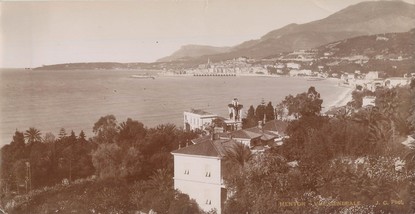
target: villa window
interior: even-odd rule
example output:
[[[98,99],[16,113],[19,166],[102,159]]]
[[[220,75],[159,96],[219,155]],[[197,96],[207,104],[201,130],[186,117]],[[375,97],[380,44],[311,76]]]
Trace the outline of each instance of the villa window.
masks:
[[[205,177],[211,177],[211,169],[210,165],[206,164],[208,165],[205,165]]]
[[[185,170],[184,173],[185,175],[189,175],[189,170]]]
[[[206,204],[209,205],[211,205],[211,200],[206,200]]]

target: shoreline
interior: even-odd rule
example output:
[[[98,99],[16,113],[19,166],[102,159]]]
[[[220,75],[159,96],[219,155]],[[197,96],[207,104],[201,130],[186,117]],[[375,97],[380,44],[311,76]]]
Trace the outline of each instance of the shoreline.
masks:
[[[326,111],[325,109],[324,113],[328,111],[333,108],[339,107],[347,105],[348,102],[352,101],[352,92],[355,90],[351,87],[349,87],[338,85],[338,87],[347,89],[339,95],[337,99],[328,105]]]

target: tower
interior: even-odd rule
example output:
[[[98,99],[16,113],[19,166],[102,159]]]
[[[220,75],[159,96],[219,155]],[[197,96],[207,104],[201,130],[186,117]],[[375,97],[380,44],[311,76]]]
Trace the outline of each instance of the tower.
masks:
[[[227,120],[227,125],[234,127],[230,129],[232,130],[237,130],[242,127],[242,117],[241,119],[243,105],[240,104],[237,98],[234,98],[228,106],[229,116],[229,120]]]

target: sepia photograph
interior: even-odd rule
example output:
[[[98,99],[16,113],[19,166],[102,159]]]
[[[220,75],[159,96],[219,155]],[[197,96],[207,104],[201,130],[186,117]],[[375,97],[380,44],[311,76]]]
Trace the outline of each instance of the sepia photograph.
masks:
[[[5,0],[0,2],[0,214],[86,213],[95,214],[318,214],[322,213],[339,214],[415,214],[415,0],[122,0],[84,0],[76,1],[54,0]]]

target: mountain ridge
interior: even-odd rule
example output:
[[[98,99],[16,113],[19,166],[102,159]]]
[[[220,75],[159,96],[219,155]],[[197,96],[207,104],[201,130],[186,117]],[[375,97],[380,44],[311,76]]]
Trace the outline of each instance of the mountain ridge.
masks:
[[[365,35],[371,35],[383,33],[401,32],[405,32],[415,27],[415,5],[404,2],[396,1],[379,1],[371,2],[363,2],[349,6],[325,18],[307,23],[301,24],[292,23],[278,29],[269,32],[258,39],[247,41],[232,47],[226,53],[198,55],[187,54],[187,60],[194,60],[198,58],[198,61],[204,61],[208,58],[214,61],[219,61],[242,56],[259,59],[279,53],[292,51],[302,49],[308,49],[339,40]]]

